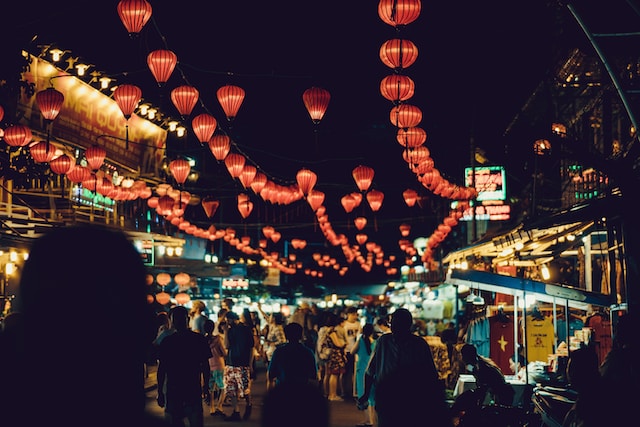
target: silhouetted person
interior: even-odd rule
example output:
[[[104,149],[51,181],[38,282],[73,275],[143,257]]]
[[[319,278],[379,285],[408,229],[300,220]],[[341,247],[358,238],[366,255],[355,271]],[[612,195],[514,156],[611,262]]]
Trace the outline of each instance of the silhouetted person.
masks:
[[[275,350],[268,367],[267,374],[268,380],[270,385],[280,385],[287,382],[308,383],[318,385],[318,370],[314,352],[301,342],[303,335],[303,327],[297,323],[293,322],[284,326],[285,335],[287,342],[278,346]]]
[[[321,390],[317,385],[306,384],[297,382],[287,382],[270,389],[264,397],[261,416],[261,427],[329,427],[330,416],[328,402]]]
[[[566,370],[569,387],[576,391],[578,396],[575,403],[566,415],[562,427],[598,427],[610,424],[612,419],[609,412],[611,408],[603,405],[603,398],[610,394],[626,393],[622,390],[608,390],[603,387],[603,382],[598,370],[599,362],[597,353],[592,348],[584,347],[570,352]]]
[[[430,347],[424,339],[411,333],[413,318],[408,310],[400,307],[391,316],[391,333],[381,335],[378,339],[372,353],[365,375],[365,390],[363,395],[358,397],[358,403],[364,407],[373,387],[375,406],[379,427],[419,425],[444,426],[451,423],[447,408],[444,384],[439,380]]]
[[[468,371],[473,375],[476,381],[477,395],[480,406],[485,400],[487,392],[496,404],[512,406],[515,393],[514,389],[506,380],[498,365],[489,358],[478,355],[476,347],[471,344],[464,344],[460,351],[462,359],[466,366]]]
[[[23,348],[18,349],[21,363],[12,367],[20,381],[16,384],[2,383],[2,389],[10,393],[0,401],[3,426],[29,426],[50,425],[111,427],[121,425],[165,425],[145,413],[144,365],[147,350],[155,335],[155,315],[147,299],[146,271],[139,253],[124,234],[107,228],[80,225],[53,229],[34,242],[23,268],[15,308],[21,312],[24,331]]]

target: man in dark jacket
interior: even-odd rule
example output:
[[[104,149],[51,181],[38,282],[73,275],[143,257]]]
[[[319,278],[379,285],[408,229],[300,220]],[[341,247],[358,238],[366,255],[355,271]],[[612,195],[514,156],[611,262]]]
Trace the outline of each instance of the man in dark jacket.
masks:
[[[232,414],[224,418],[227,421],[239,421],[249,418],[252,410],[251,391],[251,368],[253,363],[254,351],[254,337],[252,329],[244,323],[240,322],[239,315],[233,311],[229,311],[226,316],[228,324],[225,335],[228,354],[228,362],[225,367],[224,382],[225,380],[226,393],[231,399],[233,410]],[[244,398],[245,402],[245,410],[241,419],[239,408],[239,398]]]
[[[373,394],[379,427],[407,425],[425,425],[439,427],[451,425],[447,405],[444,385],[439,379],[430,348],[425,339],[411,333],[413,318],[408,310],[400,308],[391,315],[391,333],[381,335],[378,339],[371,355],[365,375],[365,390],[363,395],[358,397],[358,407],[364,407],[371,393]]]
[[[173,425],[182,426],[184,418],[189,419],[189,425],[193,427],[203,427],[203,394],[206,398],[209,393],[208,386],[210,371],[208,360],[212,355],[205,336],[189,329],[189,312],[184,306],[176,306],[171,311],[171,320],[176,332],[164,338],[160,345],[157,371],[158,393],[158,404],[165,409],[165,418]]]
[[[287,324],[284,328],[284,331],[287,342],[278,346],[275,350],[270,361],[267,374],[269,387],[290,382],[303,383],[315,383],[317,386],[318,376],[318,370],[314,352],[301,342],[303,335],[303,327],[296,322]]]

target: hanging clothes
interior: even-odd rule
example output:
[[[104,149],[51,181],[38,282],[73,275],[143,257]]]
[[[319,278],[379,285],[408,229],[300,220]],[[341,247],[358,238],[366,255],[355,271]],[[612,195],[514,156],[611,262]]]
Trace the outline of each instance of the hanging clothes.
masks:
[[[470,321],[467,330],[465,343],[475,345],[477,352],[477,354],[486,357],[490,357],[490,326],[487,318],[485,314],[480,314]]]
[[[526,317],[526,357],[528,363],[536,361],[542,362],[546,364],[550,355],[554,353],[555,333],[553,322],[550,316],[546,316],[539,314],[533,313]]]
[[[610,317],[602,313],[598,312],[586,317],[585,326],[590,328],[592,332],[590,340],[598,356],[600,363],[603,362],[607,354],[611,349],[612,345],[611,324]]]
[[[432,353],[434,362],[438,373],[439,379],[446,380],[451,373],[451,366],[447,346],[444,344],[439,336],[425,336],[424,338],[428,343]]]
[[[510,375],[514,374],[511,370],[509,360],[515,353],[514,332],[514,326],[513,319],[505,314],[500,312],[493,316],[489,317],[490,337],[490,357],[498,366],[504,375]]]

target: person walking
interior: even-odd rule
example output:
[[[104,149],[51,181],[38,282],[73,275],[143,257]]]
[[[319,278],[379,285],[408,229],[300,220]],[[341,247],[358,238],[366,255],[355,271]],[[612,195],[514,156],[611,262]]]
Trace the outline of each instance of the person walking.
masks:
[[[233,311],[229,311],[226,315],[227,324],[226,337],[226,347],[228,352],[227,361],[225,368],[224,380],[226,389],[226,394],[230,397],[233,410],[231,415],[223,417],[225,421],[238,421],[249,419],[252,411],[251,388],[251,372],[254,353],[254,338],[252,328],[241,322],[238,314]],[[244,398],[245,402],[245,409],[242,418],[239,411],[239,398]]]
[[[345,341],[341,338],[337,330],[338,325],[342,320],[338,315],[334,314],[329,319],[329,328],[326,333],[324,341],[330,350],[328,358],[325,365],[325,381],[328,381],[328,400],[333,401],[341,401],[344,399],[338,395],[338,389],[341,378],[345,371],[346,363],[346,357],[344,351],[346,345]]]
[[[210,375],[209,359],[213,356],[208,343],[204,335],[189,329],[189,311],[183,306],[176,306],[171,309],[170,313],[171,321],[177,331],[164,338],[159,348],[159,357],[157,371],[157,378],[158,390],[157,401],[159,406],[165,408],[165,418],[173,426],[180,427],[184,426],[184,418],[188,419],[189,427],[200,427],[204,426],[202,397],[210,398],[208,386]]]
[[[208,318],[205,313],[206,309],[206,304],[202,301],[198,300],[193,302],[192,307],[190,311],[190,321],[189,325],[191,330],[199,333],[204,335],[204,324],[207,318]]]
[[[366,323],[362,329],[362,333],[358,338],[352,350],[355,356],[355,395],[358,396],[364,394],[364,390],[365,372],[367,367],[374,347],[376,342],[374,338],[374,327],[372,323]],[[355,427],[369,427],[374,424],[375,416],[373,394],[371,392],[366,405],[358,408],[364,411],[364,420]]]
[[[410,312],[404,308],[397,308],[391,316],[391,333],[382,335],[378,338],[365,373],[365,385],[363,394],[358,397],[357,403],[360,407],[365,406],[373,391],[378,427],[390,427],[410,425],[448,426],[452,425],[447,406],[444,384],[439,380],[429,345],[424,339],[411,333],[413,318]]]
[[[354,346],[358,337],[362,331],[362,327],[357,307],[355,306],[349,306],[346,310],[346,320],[342,322],[341,327],[344,333],[345,345],[345,350],[344,348],[346,362],[345,365],[345,372],[342,377],[342,382],[343,398],[347,400],[353,400],[356,398],[355,391],[355,383],[354,379],[355,371],[355,355],[353,351]]]
[[[224,416],[223,407],[226,395],[225,392],[224,378],[225,360],[227,353],[221,335],[214,334],[215,326],[215,322],[210,319],[206,319],[204,326],[205,336],[209,345],[212,355],[209,359],[210,372],[211,374],[208,384],[210,397],[209,402],[211,416]]]
[[[314,352],[302,343],[303,333],[303,327],[296,322],[285,325],[284,330],[287,342],[279,346],[274,352],[267,370],[268,388],[291,382],[306,384],[310,383],[318,386],[318,370]]]

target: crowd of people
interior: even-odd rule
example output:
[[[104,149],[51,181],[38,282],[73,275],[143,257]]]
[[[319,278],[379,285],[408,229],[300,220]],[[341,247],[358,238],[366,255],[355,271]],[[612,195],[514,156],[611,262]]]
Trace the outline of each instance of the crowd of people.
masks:
[[[137,251],[125,235],[107,228],[92,226],[57,228],[36,241],[22,272],[19,293],[12,312],[3,320],[0,338],[0,362],[4,368],[0,398],[0,412],[8,425],[31,426],[58,421],[68,426],[85,425],[89,418],[95,426],[112,426],[124,420],[140,426],[179,426],[202,427],[205,414],[233,422],[252,418],[252,383],[265,380],[268,392],[263,402],[261,422],[265,427],[297,422],[295,414],[315,414],[304,418],[310,426],[329,427],[330,401],[351,401],[363,417],[358,427],[383,427],[421,423],[436,427],[453,425],[443,382],[439,375],[428,340],[416,333],[416,320],[406,308],[362,312],[354,306],[323,309],[303,301],[288,318],[281,312],[266,313],[260,304],[255,310],[238,310],[231,303],[221,307],[214,317],[201,301],[193,301],[189,310],[180,304],[155,312],[147,300],[146,270]],[[568,377],[580,395],[565,424],[569,427],[588,427],[603,415],[593,409],[602,387],[622,392],[624,384],[638,380],[636,346],[632,338],[638,324],[630,314],[621,318],[614,346],[601,367],[588,349],[573,352],[568,365]],[[476,377],[479,387],[488,386],[497,403],[509,404],[514,396],[493,362],[478,355],[472,344],[462,347],[463,361]],[[147,363],[157,363],[157,404],[164,409],[164,419],[156,418],[145,412],[144,374]],[[100,389],[108,410],[95,417],[95,393],[87,393],[88,379],[99,365]],[[632,405],[630,399],[609,402],[609,416],[621,421]],[[38,411],[30,411],[34,396],[42,393],[43,380],[57,391],[38,401]],[[55,333],[45,331],[55,305]],[[256,364],[259,360],[267,367],[265,378],[258,378]],[[514,373],[525,362],[513,356]],[[85,249],[87,241],[98,242],[90,252]],[[90,311],[77,311],[83,307],[91,307]],[[75,268],[67,267],[71,258]]]

